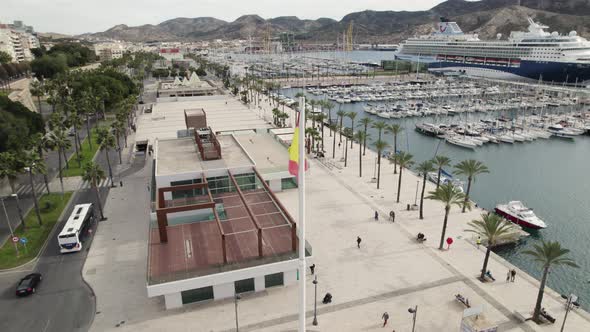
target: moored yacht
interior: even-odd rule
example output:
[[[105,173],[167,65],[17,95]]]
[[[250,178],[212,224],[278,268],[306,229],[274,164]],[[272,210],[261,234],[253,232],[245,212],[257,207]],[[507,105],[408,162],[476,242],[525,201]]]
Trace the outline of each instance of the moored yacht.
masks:
[[[506,204],[498,204],[495,209],[495,211],[498,215],[502,216],[510,221],[519,225],[525,227],[533,229],[543,229],[547,227],[544,221],[536,216],[532,209],[526,207],[522,202],[518,201],[511,201]]]

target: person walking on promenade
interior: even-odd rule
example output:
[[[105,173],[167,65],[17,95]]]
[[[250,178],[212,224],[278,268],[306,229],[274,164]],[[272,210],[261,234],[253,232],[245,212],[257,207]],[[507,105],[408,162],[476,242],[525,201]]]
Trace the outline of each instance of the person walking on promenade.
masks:
[[[481,237],[478,236],[477,240],[476,241],[476,242],[477,247],[478,251],[481,244],[482,240],[481,242]]]
[[[390,221],[395,222],[395,213],[392,209],[389,214],[390,218]]]
[[[384,312],[382,316],[383,322],[383,326],[384,328],[387,324],[389,318],[389,314],[386,312]]]
[[[510,280],[512,270],[509,269],[507,273],[506,280],[507,284]]]
[[[356,239],[357,245],[357,246],[360,250],[360,244],[362,240],[359,235],[358,237],[357,235],[357,241]]]
[[[510,273],[511,276],[510,281],[513,282],[515,281],[516,271],[515,269],[512,269]]]
[[[311,265],[310,268],[311,274],[314,275],[315,271],[315,263]]]
[[[379,216],[378,211],[375,211],[374,216],[375,221],[378,221]]]

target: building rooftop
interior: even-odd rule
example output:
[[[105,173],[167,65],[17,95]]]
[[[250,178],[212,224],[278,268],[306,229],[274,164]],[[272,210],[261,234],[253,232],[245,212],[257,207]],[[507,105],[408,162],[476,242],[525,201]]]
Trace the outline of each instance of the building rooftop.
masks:
[[[183,199],[163,201],[158,202],[160,211],[179,211],[179,207],[183,204],[191,211],[199,210],[199,215],[175,217],[171,214],[166,217],[165,235],[168,237],[166,242],[161,241],[161,231],[156,223],[152,222],[149,236],[148,285],[201,276],[297,258],[297,240],[295,224],[292,218],[259,176],[255,173],[236,175],[229,173],[229,186],[221,191],[215,191],[204,184],[194,185],[206,188],[199,200],[192,198],[189,203]],[[214,208],[197,208],[188,204],[198,204],[214,206]],[[157,190],[169,190],[171,187]],[[160,197],[164,197],[163,193],[159,193]],[[308,253],[312,252],[308,245]]]
[[[272,125],[261,119],[258,115],[255,110],[250,110],[243,104],[230,96],[222,95],[217,95],[213,96],[190,97],[191,101],[160,102],[153,105],[152,113],[144,113],[139,116],[137,120],[136,142],[147,140],[152,144],[157,139],[177,138],[179,131],[185,131],[186,129],[184,110],[200,108],[206,112],[207,118],[207,124],[216,132],[229,132],[271,128]]]
[[[274,138],[271,134],[250,132],[245,132],[243,133],[237,134],[233,137],[238,141],[255,163],[257,170],[262,174],[273,173],[285,171],[288,171],[289,154],[287,148]]]
[[[177,139],[166,139],[158,140],[155,147],[156,170],[154,175],[158,176],[182,174],[192,172],[200,172],[209,170],[226,169],[232,169],[242,167],[250,167],[255,166],[253,162],[248,156],[232,135],[219,135],[217,138],[221,146],[221,159],[213,160],[203,160],[200,155],[197,146],[193,137]]]

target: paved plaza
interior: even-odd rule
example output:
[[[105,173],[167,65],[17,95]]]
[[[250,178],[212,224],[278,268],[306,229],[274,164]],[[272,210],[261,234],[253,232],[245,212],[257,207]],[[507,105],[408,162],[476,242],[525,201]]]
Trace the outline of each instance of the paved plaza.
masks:
[[[453,297],[459,293],[468,298],[472,306],[482,305],[486,320],[499,325],[499,331],[559,331],[564,313],[564,302],[557,293],[547,288],[543,305],[557,320],[556,324],[539,326],[532,322],[521,323],[514,315],[514,311],[529,316],[533,308],[539,283],[517,268],[516,283],[504,283],[506,272],[514,266],[495,255],[491,256],[489,268],[497,278],[497,282],[482,284],[476,278],[484,258],[485,248],[478,249],[469,233],[464,232],[468,221],[478,218],[483,211],[478,209],[463,214],[457,207],[451,210],[447,235],[456,239],[449,250],[439,251],[438,246],[444,213],[441,203],[425,200],[425,220],[419,220],[417,211],[405,211],[406,205],[414,202],[417,177],[409,171],[404,171],[400,204],[394,204],[398,176],[393,174],[393,165],[384,160],[382,166],[381,190],[371,181],[376,154],[368,150],[363,159],[363,178],[359,177],[358,145],[353,146],[346,169],[339,160],[342,150],[336,151],[337,160],[328,162],[311,159],[307,179],[307,240],[312,244],[318,282],[318,301],[328,291],[334,296],[331,304],[318,304],[319,326],[311,326],[314,299],[313,278],[307,269],[307,303],[309,331],[411,331],[412,317],[406,309],[418,304],[416,331],[458,331],[465,307]],[[234,302],[229,300],[186,305],[182,308],[165,311],[162,299],[148,299],[145,288],[147,241],[149,165],[149,160],[143,170],[124,179],[125,186],[111,193],[105,209],[110,221],[101,223],[82,274],[96,292],[98,313],[92,327],[93,331],[235,331]],[[297,331],[298,286],[271,288],[259,293],[245,295],[238,303],[240,331]],[[569,314],[565,331],[590,331],[590,315],[579,309]],[[297,221],[297,190],[287,190],[276,195]],[[386,311],[391,316],[387,329],[382,328],[381,314]],[[428,240],[421,244],[413,240],[418,232],[425,233]],[[396,212],[396,223],[387,221],[391,209]],[[331,146],[331,137],[325,132],[326,146]],[[361,247],[357,249],[356,236],[362,237]],[[379,222],[373,219],[374,210],[380,213]],[[433,185],[429,183],[426,190],[433,190]],[[560,277],[556,273],[549,278]]]

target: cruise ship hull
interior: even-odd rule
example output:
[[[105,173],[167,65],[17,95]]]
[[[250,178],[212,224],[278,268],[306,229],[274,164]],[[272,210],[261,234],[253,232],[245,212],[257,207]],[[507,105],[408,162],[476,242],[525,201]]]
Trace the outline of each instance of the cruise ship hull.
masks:
[[[447,61],[431,62],[429,66],[429,71],[452,72],[463,72],[469,76],[473,76],[504,79],[523,79],[535,81],[539,81],[574,84],[583,84],[590,83],[590,64],[580,64],[572,63],[532,61],[522,60],[518,66],[510,66],[479,63],[464,63]]]

